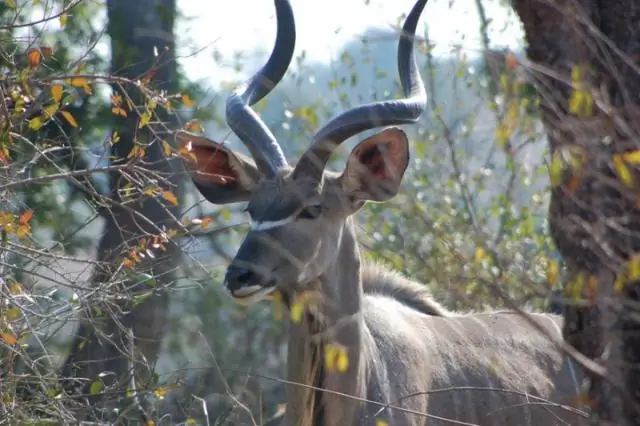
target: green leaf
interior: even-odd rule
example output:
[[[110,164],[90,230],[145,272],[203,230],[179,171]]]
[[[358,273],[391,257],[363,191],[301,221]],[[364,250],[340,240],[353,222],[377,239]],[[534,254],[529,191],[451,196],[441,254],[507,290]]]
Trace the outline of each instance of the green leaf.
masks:
[[[104,386],[103,381],[99,378],[93,382],[90,387],[90,394],[92,395],[96,395],[101,392]]]

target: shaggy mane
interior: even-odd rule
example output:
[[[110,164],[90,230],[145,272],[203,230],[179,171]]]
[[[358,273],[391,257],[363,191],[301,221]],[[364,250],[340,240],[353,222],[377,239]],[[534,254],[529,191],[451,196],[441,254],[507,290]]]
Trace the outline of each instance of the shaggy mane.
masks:
[[[363,290],[365,294],[377,294],[386,296],[394,299],[420,312],[433,316],[451,316],[450,312],[440,304],[434,300],[430,291],[425,285],[412,281],[395,271],[390,270],[376,263],[365,263],[361,269]]]

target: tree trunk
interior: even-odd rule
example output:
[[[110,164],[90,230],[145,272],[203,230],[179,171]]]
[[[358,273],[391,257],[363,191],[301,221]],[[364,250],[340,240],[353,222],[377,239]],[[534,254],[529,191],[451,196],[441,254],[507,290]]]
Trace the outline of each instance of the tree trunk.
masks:
[[[549,217],[552,236],[567,265],[571,279],[566,286],[566,294],[581,295],[586,302],[582,304],[569,300],[565,308],[565,340],[584,354],[600,363],[605,374],[585,368],[590,380],[589,401],[593,409],[592,424],[640,425],[638,405],[640,401],[640,326],[637,315],[637,307],[640,273],[635,271],[640,265],[636,257],[640,250],[640,214],[638,201],[640,178],[639,162],[622,154],[638,150],[640,75],[638,64],[640,49],[640,0],[512,0],[513,6],[523,23],[528,44],[527,53],[540,101],[541,113],[553,155],[572,159],[561,169],[558,161],[552,161],[552,190]]]
[[[131,370],[135,367],[136,389],[145,391],[160,350],[166,321],[168,302],[167,288],[175,280],[174,271],[180,258],[179,250],[169,241],[166,251],[155,250],[155,259],[148,259],[138,266],[154,277],[154,294],[140,303],[132,303],[132,294],[150,290],[149,283],[126,283],[126,290],[111,287],[110,291],[120,291],[123,297],[114,303],[100,303],[98,310],[92,304],[84,313],[78,333],[64,371],[65,376],[83,380],[83,392],[93,394],[99,388],[104,391],[100,397],[92,396],[90,401],[93,406],[99,401],[122,399],[131,387]],[[109,0],[107,4],[112,57],[112,74],[136,81],[145,75],[152,75],[150,86],[174,94],[177,90],[177,71],[174,52],[173,28],[175,16],[175,0]],[[122,191],[128,180],[118,171],[109,176],[112,198],[116,203],[108,209],[104,231],[98,247],[98,260],[104,266],[94,271],[93,286],[107,285],[127,252],[144,236],[159,235],[162,228],[176,228],[175,217],[179,212],[176,206],[168,206],[157,198],[148,197],[121,207],[116,204],[122,201]],[[150,143],[142,160],[150,171],[166,179],[170,185],[162,189],[172,191],[180,198],[179,164],[165,158],[158,135],[162,138],[162,130],[157,126],[138,128],[139,116],[127,107],[128,117],[117,117],[114,129],[119,132],[120,140],[112,145],[111,154],[114,162],[126,162],[135,142]],[[135,87],[120,87],[113,85],[113,92],[125,98],[129,95],[136,105],[141,106],[144,101]],[[105,385],[91,388],[90,384],[100,377]],[[93,417],[98,417],[94,409]]]

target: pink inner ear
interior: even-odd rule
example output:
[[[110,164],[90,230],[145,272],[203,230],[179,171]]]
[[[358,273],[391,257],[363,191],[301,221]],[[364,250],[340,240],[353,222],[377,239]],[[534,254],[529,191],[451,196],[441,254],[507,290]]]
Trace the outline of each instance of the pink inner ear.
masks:
[[[398,174],[396,160],[398,153],[394,151],[393,143],[374,143],[376,142],[357,147],[356,154],[359,161],[375,178],[382,180],[388,180],[397,178]]]
[[[226,152],[213,146],[203,146],[193,145],[191,151],[196,158],[197,168],[201,179],[209,180],[216,184],[223,185],[227,185],[231,186],[237,184],[237,177],[235,171],[231,168],[228,156]]]

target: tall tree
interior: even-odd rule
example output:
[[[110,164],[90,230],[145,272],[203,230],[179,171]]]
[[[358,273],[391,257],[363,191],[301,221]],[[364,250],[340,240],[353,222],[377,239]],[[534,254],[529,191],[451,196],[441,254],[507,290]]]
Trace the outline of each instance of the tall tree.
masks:
[[[640,425],[640,324],[637,316],[639,293],[640,214],[637,194],[640,175],[637,144],[640,121],[640,55],[640,1],[598,0],[512,0],[512,4],[523,23],[528,44],[527,52],[540,100],[541,112],[553,157],[551,163],[552,193],[549,216],[553,238],[566,263],[569,275],[565,293],[571,297],[565,309],[565,340],[596,363],[582,362],[590,378],[589,401],[594,409],[593,424]]]
[[[84,312],[80,328],[64,370],[65,377],[84,379],[82,388],[93,395],[92,400],[104,400],[107,393],[123,399],[134,384],[137,390],[148,386],[159,351],[166,321],[168,298],[166,290],[176,278],[174,272],[180,257],[177,247],[162,238],[164,231],[175,226],[175,218],[179,211],[174,195],[179,193],[179,165],[164,155],[169,138],[166,132],[167,115],[156,110],[151,100],[142,95],[147,84],[157,92],[175,93],[178,83],[174,49],[175,0],[109,0],[107,4],[112,58],[111,69],[113,75],[125,78],[140,84],[128,84],[122,80],[114,80],[112,100],[115,109],[111,154],[112,164],[123,164],[137,157],[136,164],[149,170],[144,176],[132,170],[110,172],[109,179],[112,203],[106,207],[105,225],[98,249],[98,260],[102,266],[94,272],[93,283],[114,297],[104,298],[99,306],[90,305]],[[129,280],[116,286],[113,279],[127,252],[132,253],[127,266],[138,272],[144,268],[146,275],[128,274]],[[157,195],[130,199],[131,189],[145,190],[146,195]],[[152,249],[160,243],[167,251]],[[130,375],[135,370],[135,382]],[[130,296],[117,298],[117,294]],[[154,254],[150,258],[148,248]]]

